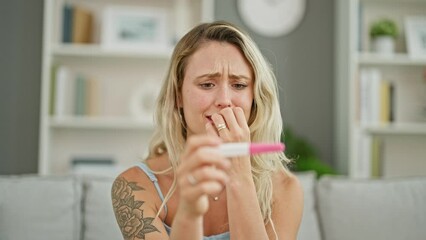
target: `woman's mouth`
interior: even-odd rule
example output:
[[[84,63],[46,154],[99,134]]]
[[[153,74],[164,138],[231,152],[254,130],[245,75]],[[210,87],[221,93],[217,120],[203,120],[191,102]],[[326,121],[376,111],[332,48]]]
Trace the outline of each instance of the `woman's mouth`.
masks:
[[[207,115],[206,118],[208,121],[209,122],[213,122],[213,121],[211,117],[211,115]]]

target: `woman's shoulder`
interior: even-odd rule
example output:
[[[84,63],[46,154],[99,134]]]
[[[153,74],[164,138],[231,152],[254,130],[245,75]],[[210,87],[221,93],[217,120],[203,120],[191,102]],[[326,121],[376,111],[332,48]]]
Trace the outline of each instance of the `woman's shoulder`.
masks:
[[[127,236],[126,239],[132,239],[147,233],[160,234],[162,239],[166,239],[167,235],[162,222],[166,215],[165,211],[161,211],[159,215],[157,215],[162,202],[157,193],[153,181],[144,170],[139,166],[135,166],[127,169],[117,176],[112,185],[111,194],[113,209],[119,226],[124,236]],[[160,239],[159,234],[157,237],[149,238],[150,239]]]
[[[276,172],[272,175],[272,181],[274,189],[274,195],[278,194],[280,196],[284,195],[288,196],[291,195],[295,197],[302,197],[303,199],[303,188],[300,181],[295,174],[286,169],[283,169]]]
[[[123,202],[123,197],[129,197],[144,204],[143,208],[147,207],[156,210],[161,203],[161,199],[159,197],[156,189],[153,182],[152,176],[156,176],[153,174],[149,177],[150,171],[148,166],[145,170],[139,166],[134,166],[125,170],[118,175],[115,179],[113,183],[111,193],[113,201],[115,200]]]
[[[125,170],[118,175],[115,179],[113,183],[112,190],[112,194],[114,194],[115,190],[120,190],[125,189],[130,194],[134,195],[149,194],[150,187],[148,186],[152,184],[149,178],[143,171],[140,167],[134,166]]]
[[[145,181],[151,182],[149,175],[155,175],[154,172],[159,171],[160,165],[161,167],[163,161],[162,157],[156,157],[152,158],[149,158],[138,163],[134,166],[130,167],[126,169],[117,176],[116,179],[123,178],[127,180],[138,181],[136,182]]]
[[[117,174],[115,178],[116,182],[118,179],[124,179],[128,181],[135,181],[139,182],[144,179],[143,176],[145,175],[140,165],[145,164],[142,162],[138,162],[123,170]]]

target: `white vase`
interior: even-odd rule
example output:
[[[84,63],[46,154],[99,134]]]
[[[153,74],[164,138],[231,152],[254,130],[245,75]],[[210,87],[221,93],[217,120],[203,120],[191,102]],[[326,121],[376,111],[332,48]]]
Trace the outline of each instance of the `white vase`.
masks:
[[[395,44],[394,39],[390,36],[379,36],[381,37],[377,37],[373,38],[372,44],[372,48],[374,52],[385,55],[391,55],[394,53],[395,49]]]

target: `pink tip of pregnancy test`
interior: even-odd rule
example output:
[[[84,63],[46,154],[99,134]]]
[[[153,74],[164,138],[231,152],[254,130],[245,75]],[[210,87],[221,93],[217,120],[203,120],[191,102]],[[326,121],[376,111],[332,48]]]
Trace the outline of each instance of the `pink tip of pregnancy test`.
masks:
[[[250,146],[250,154],[268,153],[271,152],[280,152],[284,151],[285,147],[286,146],[282,143],[264,144],[266,143],[251,143]]]

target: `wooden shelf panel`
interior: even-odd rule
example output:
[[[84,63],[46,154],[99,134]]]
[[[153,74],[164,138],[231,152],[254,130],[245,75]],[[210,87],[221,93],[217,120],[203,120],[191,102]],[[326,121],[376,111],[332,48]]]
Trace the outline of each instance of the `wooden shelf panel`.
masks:
[[[138,49],[140,50],[121,49],[111,50],[102,48],[100,45],[92,44],[82,45],[84,44],[61,44],[54,46],[52,52],[54,56],[59,57],[88,57],[111,58],[131,58],[150,59],[154,58],[159,59],[169,59],[172,54],[173,47],[161,49]]]
[[[426,123],[394,123],[396,124],[376,125],[362,127],[363,130],[370,134],[375,135],[426,135]]]
[[[399,3],[402,1],[400,0],[358,0],[362,3],[376,2],[379,3]],[[403,0],[407,3],[426,3],[426,0]]]
[[[401,53],[397,53],[389,56],[372,53],[371,53],[361,52],[363,53],[358,53],[358,55],[357,60],[359,64],[364,65],[398,65],[415,66],[419,66],[426,65],[426,58],[413,58],[406,54]]]
[[[50,127],[57,129],[71,128],[90,129],[144,129],[149,130],[153,129],[153,123],[151,119],[143,119],[127,117],[51,117],[49,120]]]

